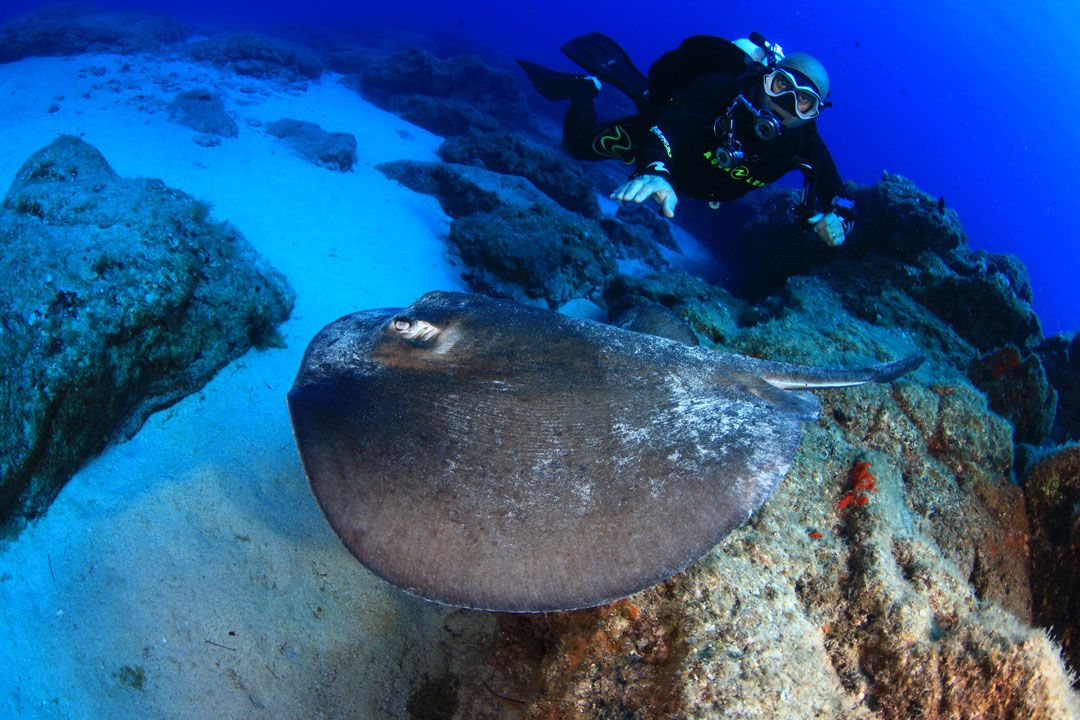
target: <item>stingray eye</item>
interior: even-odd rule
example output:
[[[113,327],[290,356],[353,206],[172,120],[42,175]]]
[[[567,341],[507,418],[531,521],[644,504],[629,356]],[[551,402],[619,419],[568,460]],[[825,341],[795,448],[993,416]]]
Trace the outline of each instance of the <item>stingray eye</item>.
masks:
[[[391,324],[391,329],[407,343],[417,345],[427,345],[434,341],[440,333],[440,328],[422,320],[415,320],[404,318],[395,318]]]

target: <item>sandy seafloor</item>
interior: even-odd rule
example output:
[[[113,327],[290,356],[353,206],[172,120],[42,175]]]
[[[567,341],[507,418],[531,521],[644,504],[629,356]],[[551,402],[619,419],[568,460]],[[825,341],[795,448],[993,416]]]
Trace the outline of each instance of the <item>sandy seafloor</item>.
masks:
[[[373,167],[397,159],[435,160],[439,138],[367,103],[328,75],[303,91],[187,63],[106,55],[31,59],[0,66],[0,181],[5,192],[24,160],[63,133],[77,135],[96,146],[119,175],[153,177],[212,204],[212,218],[231,222],[292,284],[298,293],[294,314],[281,328],[287,348],[250,352],[221,371],[202,391],[153,416],[132,440],[109,448],[75,475],[46,514],[0,548],[0,718],[402,718],[416,683],[443,673],[448,663],[461,662],[461,634],[476,632],[481,642],[491,618],[444,608],[404,595],[363,570],[334,536],[311,496],[295,449],[284,399],[308,340],[327,322],[358,309],[404,305],[430,289],[466,289],[445,252],[449,221],[435,200],[399,186]],[[260,127],[283,117],[314,121],[327,130],[350,132],[358,139],[358,164],[351,173],[339,173],[309,164]],[[177,92],[197,87],[218,87],[240,126],[240,136],[208,149],[193,142],[194,130],[169,121],[165,106]],[[700,261],[690,239],[680,235],[690,263]]]

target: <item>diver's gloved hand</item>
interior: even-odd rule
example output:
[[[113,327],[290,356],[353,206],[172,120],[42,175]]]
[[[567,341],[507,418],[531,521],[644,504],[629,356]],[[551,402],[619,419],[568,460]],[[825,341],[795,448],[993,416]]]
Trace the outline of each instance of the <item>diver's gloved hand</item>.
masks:
[[[828,213],[818,213],[810,217],[808,221],[812,226],[813,230],[830,246],[834,247],[838,246],[844,242],[846,238],[846,230],[843,220],[835,213],[832,212]]]
[[[644,174],[631,179],[611,193],[610,198],[619,201],[631,201],[641,203],[653,197],[661,206],[661,210],[666,217],[673,218],[678,199],[673,187],[666,179],[658,175]]]

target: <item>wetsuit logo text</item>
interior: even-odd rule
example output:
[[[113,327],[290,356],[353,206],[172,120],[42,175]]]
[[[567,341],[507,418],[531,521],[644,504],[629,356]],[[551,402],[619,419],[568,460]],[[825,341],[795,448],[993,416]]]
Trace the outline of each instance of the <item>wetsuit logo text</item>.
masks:
[[[749,168],[743,165],[727,168],[721,167],[713,152],[709,151],[704,153],[704,157],[712,166],[717,168],[729,175],[733,180],[742,181],[754,187],[762,187],[768,184],[751,176]]]

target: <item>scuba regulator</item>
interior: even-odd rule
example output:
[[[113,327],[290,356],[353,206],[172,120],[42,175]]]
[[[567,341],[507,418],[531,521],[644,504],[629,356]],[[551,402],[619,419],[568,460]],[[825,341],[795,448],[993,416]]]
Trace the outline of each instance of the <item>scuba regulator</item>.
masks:
[[[740,106],[748,111],[753,118],[752,126],[757,137],[766,142],[774,140],[779,136],[782,130],[781,120],[772,112],[757,107],[740,92],[722,116],[716,118],[713,125],[713,131],[720,143],[715,152],[715,158],[720,167],[729,169],[741,163],[745,157],[741,142],[737,139],[735,131],[735,113]],[[762,54],[755,54],[754,63],[770,70],[783,56],[783,51],[778,44],[768,42],[760,33],[754,32],[749,37],[750,42],[760,50]]]

